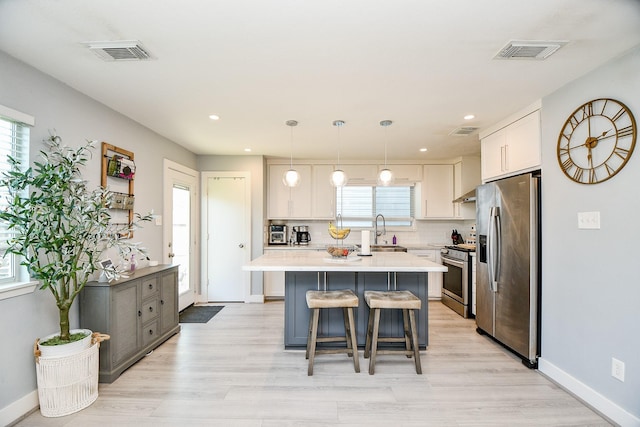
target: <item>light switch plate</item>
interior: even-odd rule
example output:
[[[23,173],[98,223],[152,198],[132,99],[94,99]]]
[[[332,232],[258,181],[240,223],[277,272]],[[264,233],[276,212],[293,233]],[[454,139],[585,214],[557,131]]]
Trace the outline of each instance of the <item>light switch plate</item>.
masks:
[[[593,212],[578,212],[578,229],[600,229],[600,213],[598,210]]]
[[[162,224],[162,216],[160,215],[156,215],[155,218],[155,225],[157,226],[161,226]]]

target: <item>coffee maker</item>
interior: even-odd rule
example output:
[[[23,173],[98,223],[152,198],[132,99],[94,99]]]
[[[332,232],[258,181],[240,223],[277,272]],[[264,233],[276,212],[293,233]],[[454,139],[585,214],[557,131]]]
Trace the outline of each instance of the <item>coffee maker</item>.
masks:
[[[292,241],[294,245],[308,245],[311,239],[309,231],[309,227],[305,225],[297,226],[292,227]]]

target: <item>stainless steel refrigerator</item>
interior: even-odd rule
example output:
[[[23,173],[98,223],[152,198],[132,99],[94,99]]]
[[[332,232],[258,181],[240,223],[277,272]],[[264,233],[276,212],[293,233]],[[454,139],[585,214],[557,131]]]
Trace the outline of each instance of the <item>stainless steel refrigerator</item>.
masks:
[[[476,192],[476,222],[478,241],[476,292],[476,321],[479,333],[486,333],[523,358],[523,363],[531,368],[537,367],[537,359],[539,355],[539,341],[540,311],[539,307],[540,277],[539,260],[540,240],[539,233],[540,177],[533,174],[523,174],[478,186]]]

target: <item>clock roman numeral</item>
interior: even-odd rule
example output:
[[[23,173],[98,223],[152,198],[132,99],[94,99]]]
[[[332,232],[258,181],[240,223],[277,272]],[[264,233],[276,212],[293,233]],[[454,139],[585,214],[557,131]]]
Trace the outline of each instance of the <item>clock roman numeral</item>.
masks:
[[[633,127],[630,124],[629,126],[619,129],[617,134],[619,138],[633,135],[634,131]]]
[[[565,171],[567,171],[573,167],[575,165],[572,159],[569,156],[562,164],[562,166]]]
[[[572,117],[569,119],[570,126],[571,125],[573,131],[579,124],[580,124],[581,120],[577,119],[574,114],[574,116],[570,116]]]
[[[573,178],[577,181],[582,182],[583,175],[584,171],[584,169],[578,167],[574,173]]]
[[[615,171],[614,169],[610,167],[606,162],[604,165],[608,176],[611,176]]]
[[[569,146],[567,145],[568,146],[560,147],[558,150],[558,155],[561,156],[569,155]]]
[[[607,105],[608,99],[605,99],[603,104],[602,109],[600,113],[600,115],[604,115],[605,110]]]
[[[618,120],[625,114],[626,110],[623,108],[621,108],[615,115],[611,117],[611,120],[614,122]]]
[[[597,182],[597,179],[595,169],[590,169],[589,172],[589,183],[593,183]]]
[[[583,106],[583,116],[582,118],[583,120],[588,117],[593,115],[593,104],[591,101]]]
[[[614,154],[615,154],[624,160],[628,155],[630,151],[621,147],[616,146],[614,150]]]

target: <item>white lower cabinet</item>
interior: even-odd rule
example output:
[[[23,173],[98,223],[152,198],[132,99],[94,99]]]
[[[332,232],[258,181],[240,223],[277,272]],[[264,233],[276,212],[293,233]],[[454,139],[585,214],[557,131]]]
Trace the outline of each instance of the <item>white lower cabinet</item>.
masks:
[[[428,274],[428,298],[431,300],[440,300],[442,295],[443,272],[433,272]],[[409,249],[407,252],[416,256],[427,259],[438,264],[442,264],[439,250],[425,249]]]
[[[285,272],[264,272],[263,275],[264,298],[276,299],[283,298],[285,286],[284,287],[285,277]]]

